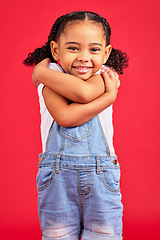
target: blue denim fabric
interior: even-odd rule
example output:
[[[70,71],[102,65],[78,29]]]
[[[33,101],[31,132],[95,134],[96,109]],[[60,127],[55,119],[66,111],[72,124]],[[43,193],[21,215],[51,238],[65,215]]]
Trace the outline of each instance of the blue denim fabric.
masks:
[[[121,195],[119,185],[120,173],[119,164],[116,156],[110,156],[109,148],[102,129],[98,116],[79,127],[71,128],[66,128],[59,126],[55,121],[52,125],[47,139],[46,152],[39,155],[39,170],[37,176],[38,200],[38,206],[40,223],[44,240],[58,239],[69,240],[76,240],[80,239],[85,240],[122,239],[122,215],[123,207],[121,201]]]

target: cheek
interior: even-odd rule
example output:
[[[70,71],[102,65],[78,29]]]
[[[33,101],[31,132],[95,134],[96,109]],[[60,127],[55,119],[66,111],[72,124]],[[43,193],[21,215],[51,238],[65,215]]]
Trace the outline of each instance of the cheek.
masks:
[[[68,65],[72,63],[73,59],[73,58],[70,54],[66,54],[64,53],[60,55],[60,61],[64,63],[62,64]]]
[[[60,58],[60,63],[63,68],[65,68],[68,64],[68,60],[66,59],[68,59],[65,55],[61,55]]]
[[[95,60],[96,61],[94,61],[96,66],[101,66],[103,64],[104,60],[104,56],[102,54],[101,56],[97,56]]]
[[[64,70],[65,72],[70,73],[71,73],[71,69],[72,63],[68,61],[68,57],[67,59],[64,58],[60,60],[60,64]]]

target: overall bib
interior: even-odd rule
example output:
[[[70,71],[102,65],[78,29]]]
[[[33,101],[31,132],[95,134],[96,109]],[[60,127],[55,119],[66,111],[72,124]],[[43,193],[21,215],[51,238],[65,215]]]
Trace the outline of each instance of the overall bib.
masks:
[[[38,200],[38,207],[40,223],[43,236],[43,240],[63,239],[64,240],[79,240],[81,235],[81,240],[99,240],[112,239],[116,240],[122,239],[122,215],[123,207],[121,201],[121,195],[119,185],[120,173],[119,164],[116,156],[110,156],[110,152],[108,146],[99,118],[97,116],[88,122],[80,126],[71,128],[61,127],[54,121],[50,129],[46,145],[46,151],[39,155],[39,170],[37,176]]]

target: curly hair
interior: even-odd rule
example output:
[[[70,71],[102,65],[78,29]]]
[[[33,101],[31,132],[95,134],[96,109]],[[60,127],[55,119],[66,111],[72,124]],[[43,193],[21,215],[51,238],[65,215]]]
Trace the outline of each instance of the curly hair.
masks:
[[[76,11],[65,15],[63,15],[56,20],[51,29],[50,33],[48,37],[48,41],[40,48],[35,49],[35,51],[31,53],[29,53],[27,58],[22,63],[28,66],[33,66],[37,64],[41,61],[46,58],[50,58],[51,62],[56,62],[52,56],[50,46],[50,42],[53,41],[58,41],[58,40],[60,36],[64,31],[65,27],[68,22],[79,20],[83,21],[85,20],[89,20],[91,21],[100,23],[102,25],[106,39],[106,45],[110,44],[111,33],[111,29],[107,20],[96,13],[91,12],[87,11]],[[127,54],[117,49],[112,48],[111,54],[110,55],[106,63],[104,64],[112,68],[119,74],[123,74],[123,69],[127,67],[128,65],[128,58]]]

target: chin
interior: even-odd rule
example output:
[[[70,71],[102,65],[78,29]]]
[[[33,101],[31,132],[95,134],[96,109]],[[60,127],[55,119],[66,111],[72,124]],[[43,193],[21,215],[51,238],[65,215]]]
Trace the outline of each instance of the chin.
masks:
[[[93,75],[86,76],[78,75],[80,76],[76,76],[85,81],[86,80],[92,76]]]

